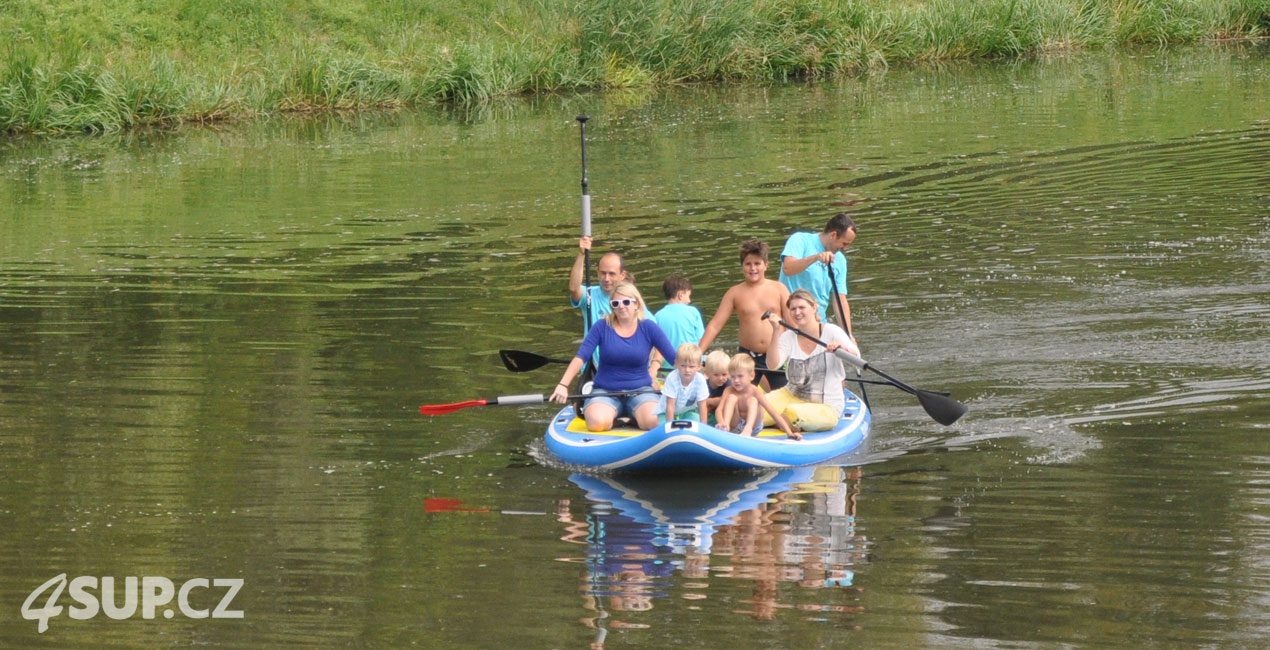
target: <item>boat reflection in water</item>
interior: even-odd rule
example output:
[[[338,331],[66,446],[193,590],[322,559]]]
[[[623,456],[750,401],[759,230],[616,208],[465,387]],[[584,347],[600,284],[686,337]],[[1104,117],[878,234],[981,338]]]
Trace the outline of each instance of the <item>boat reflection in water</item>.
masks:
[[[619,617],[610,613],[646,611],[659,604],[703,609],[713,593],[735,595],[738,580],[747,584],[753,597],[743,600],[746,608],[730,610],[759,619],[773,619],[782,609],[816,618],[855,613],[854,571],[865,559],[864,539],[856,534],[857,499],[861,474],[859,468],[807,467],[743,475],[661,476],[594,476],[574,473],[569,479],[586,491],[586,504],[562,503],[557,516],[566,526],[565,542],[580,545],[583,555],[560,559],[586,565],[579,586],[587,609],[596,613],[583,621],[597,629],[598,646],[609,628],[646,627],[634,616]]]

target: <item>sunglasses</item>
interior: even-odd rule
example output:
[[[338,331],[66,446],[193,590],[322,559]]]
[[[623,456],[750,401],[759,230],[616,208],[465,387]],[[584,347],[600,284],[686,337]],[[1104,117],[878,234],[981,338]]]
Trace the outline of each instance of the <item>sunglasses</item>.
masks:
[[[622,299],[615,299],[610,301],[611,307],[615,308],[619,306],[626,306],[628,307],[637,302],[633,299],[629,298],[624,298]]]

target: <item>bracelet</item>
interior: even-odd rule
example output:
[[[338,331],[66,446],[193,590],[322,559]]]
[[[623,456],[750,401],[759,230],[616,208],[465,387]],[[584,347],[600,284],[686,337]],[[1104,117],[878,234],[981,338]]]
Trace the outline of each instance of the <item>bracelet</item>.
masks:
[[[564,387],[565,387],[567,390],[568,386],[562,382],[560,382],[556,385]]]

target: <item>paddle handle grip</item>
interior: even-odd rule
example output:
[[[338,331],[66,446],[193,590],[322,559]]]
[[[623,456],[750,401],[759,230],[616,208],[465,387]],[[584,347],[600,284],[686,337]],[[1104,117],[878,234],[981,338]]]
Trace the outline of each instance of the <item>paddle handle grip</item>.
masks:
[[[591,238],[591,198],[589,194],[589,186],[587,172],[586,133],[586,123],[589,118],[583,114],[575,118],[580,125],[581,163],[581,187],[582,191],[581,204],[581,216],[582,236]]]
[[[492,405],[516,405],[539,404],[545,403],[549,397],[542,394],[524,394],[522,395],[513,395],[501,396],[487,400],[487,404]]]
[[[844,361],[845,361],[862,370],[868,369],[868,363],[860,357],[850,353],[843,349],[841,348],[834,351],[834,354]]]

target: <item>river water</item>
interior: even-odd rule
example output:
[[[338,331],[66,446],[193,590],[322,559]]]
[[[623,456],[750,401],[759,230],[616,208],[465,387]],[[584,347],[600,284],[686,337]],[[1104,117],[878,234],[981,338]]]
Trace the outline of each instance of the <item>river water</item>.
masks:
[[[0,140],[0,647],[298,647],[555,648],[675,646],[717,648],[904,647],[1256,647],[1270,634],[1270,49],[1263,46],[1076,56],[1015,63],[909,68],[817,86],[716,87],[510,100],[465,111],[291,119],[105,138]],[[686,273],[706,319],[739,274],[736,246],[754,236],[774,246],[845,208],[862,227],[849,257],[852,313],[864,356],[890,374],[923,388],[952,391],[971,411],[951,428],[935,424],[905,392],[870,386],[875,426],[866,449],[839,465],[758,474],[654,479],[580,474],[552,462],[541,442],[550,407],[488,407],[423,418],[418,405],[551,390],[561,366],[512,375],[497,360],[500,347],[568,357],[579,341],[580,317],[565,302],[566,272],[577,250],[580,113],[589,114],[589,167],[598,249],[623,251],[654,307],[665,274]],[[153,580],[133,612],[124,597],[128,575],[192,587],[182,601]],[[77,598],[53,578],[103,577]],[[225,579],[242,583],[223,613],[209,613],[231,590]]]

